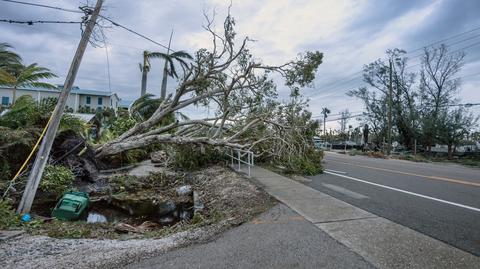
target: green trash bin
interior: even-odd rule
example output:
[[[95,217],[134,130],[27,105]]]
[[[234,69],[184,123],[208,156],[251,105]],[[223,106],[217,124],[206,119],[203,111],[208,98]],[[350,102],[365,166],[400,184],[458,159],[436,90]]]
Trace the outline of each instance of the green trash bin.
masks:
[[[75,192],[71,191],[66,193],[65,193],[56,205],[52,213],[52,217],[62,220],[66,220],[70,221],[79,220],[82,216],[86,215],[90,200],[88,194],[83,192]]]

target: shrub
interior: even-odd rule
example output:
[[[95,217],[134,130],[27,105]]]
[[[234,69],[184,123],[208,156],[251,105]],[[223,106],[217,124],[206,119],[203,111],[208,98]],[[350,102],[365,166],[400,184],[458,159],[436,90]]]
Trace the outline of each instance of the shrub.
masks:
[[[20,225],[20,220],[19,216],[15,213],[9,201],[7,200],[0,200],[0,229],[5,229],[13,227],[16,227]]]
[[[74,174],[66,167],[62,166],[48,165],[45,168],[42,178],[40,186],[41,190],[47,193],[52,194],[58,197],[62,195],[66,191],[71,188],[73,181],[75,178]]]
[[[37,124],[40,119],[40,114],[35,101],[30,95],[25,95],[18,98],[15,103],[10,110],[4,115],[0,119],[0,125],[14,129],[35,125]]]
[[[372,152],[368,152],[368,154],[366,154],[370,157],[377,158],[386,158],[385,154],[382,152],[378,151],[374,151]]]
[[[30,152],[38,137],[41,130],[35,128],[21,129],[16,129],[18,130],[0,126],[0,181],[10,179],[16,172]]]
[[[323,158],[323,151],[308,150],[305,155],[301,156],[291,156],[290,160],[285,163],[285,173],[289,174],[310,175],[315,175],[321,173],[323,169],[321,162]]]
[[[214,149],[215,148],[211,146],[179,145],[175,149],[174,163],[178,167],[188,170],[195,170],[204,167],[209,164],[216,163],[222,160],[222,155]]]
[[[119,136],[131,128],[136,124],[136,121],[131,117],[127,115],[127,116],[120,117],[120,116],[112,123],[109,129],[114,136],[114,137],[118,137]]]
[[[70,130],[79,135],[85,138],[89,127],[87,123],[81,119],[72,115],[64,114],[61,119],[60,125],[59,132]]]

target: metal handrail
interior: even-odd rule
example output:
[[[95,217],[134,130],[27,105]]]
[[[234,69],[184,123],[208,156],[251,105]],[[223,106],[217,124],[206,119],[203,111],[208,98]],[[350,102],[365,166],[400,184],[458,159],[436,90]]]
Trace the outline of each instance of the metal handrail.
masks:
[[[254,165],[254,154],[252,151],[235,148],[229,147],[227,147],[227,149],[225,153],[225,155],[231,157],[231,163],[233,168],[234,166],[234,161],[238,161],[238,170],[236,171],[241,171],[241,165],[242,163],[247,165],[248,169],[248,176],[250,177],[251,173],[251,169]],[[246,161],[241,158],[245,156],[246,155],[247,156]]]

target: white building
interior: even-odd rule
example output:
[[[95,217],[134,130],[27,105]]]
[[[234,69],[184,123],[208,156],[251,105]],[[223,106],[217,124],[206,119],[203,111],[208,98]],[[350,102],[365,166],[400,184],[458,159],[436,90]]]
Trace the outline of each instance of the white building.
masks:
[[[70,94],[67,100],[66,110],[76,113],[90,113],[108,108],[111,108],[116,111],[119,106],[120,99],[118,98],[117,94],[106,91],[101,91],[84,89],[74,86],[71,90]],[[16,90],[16,98],[25,95],[31,95],[37,102],[41,102],[42,99],[52,97],[57,99],[63,86],[59,85],[58,90],[54,89],[30,88],[21,88]],[[13,100],[13,90],[8,87],[0,86],[1,107],[6,107],[10,106]]]

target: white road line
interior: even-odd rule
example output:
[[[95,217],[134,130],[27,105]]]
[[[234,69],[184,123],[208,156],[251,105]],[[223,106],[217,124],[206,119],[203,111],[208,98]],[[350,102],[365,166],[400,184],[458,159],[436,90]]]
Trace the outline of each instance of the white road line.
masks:
[[[439,202],[459,207],[471,210],[478,212],[480,212],[480,209],[478,208],[473,207],[457,203],[444,200],[412,192],[396,188],[383,185],[363,180],[348,176],[330,172],[329,171],[325,171],[325,173],[341,177],[360,182],[387,189],[396,191],[407,194]]]
[[[368,199],[369,197],[364,195],[347,189],[339,186],[330,184],[322,183],[323,186],[330,189],[343,194],[352,198],[357,199]]]
[[[325,171],[331,172],[339,174],[347,174],[347,172],[340,171],[329,169],[325,169]]]

